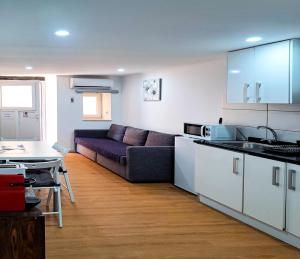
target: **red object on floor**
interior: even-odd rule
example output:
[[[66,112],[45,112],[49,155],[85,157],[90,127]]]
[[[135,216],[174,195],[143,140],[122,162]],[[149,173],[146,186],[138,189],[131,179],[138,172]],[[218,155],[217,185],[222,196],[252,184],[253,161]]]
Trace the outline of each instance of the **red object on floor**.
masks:
[[[25,196],[24,177],[23,175],[15,174],[0,174],[0,211],[24,211],[25,209]]]

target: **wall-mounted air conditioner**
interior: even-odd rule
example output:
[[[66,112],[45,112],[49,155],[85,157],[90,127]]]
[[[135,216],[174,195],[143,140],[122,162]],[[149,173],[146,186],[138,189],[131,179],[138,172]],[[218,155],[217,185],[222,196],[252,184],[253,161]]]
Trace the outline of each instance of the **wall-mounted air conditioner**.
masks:
[[[108,79],[104,79],[78,78],[71,78],[70,81],[70,88],[75,90],[77,93],[90,92],[112,93],[119,93],[119,91],[117,90],[112,89],[113,87],[113,80]]]

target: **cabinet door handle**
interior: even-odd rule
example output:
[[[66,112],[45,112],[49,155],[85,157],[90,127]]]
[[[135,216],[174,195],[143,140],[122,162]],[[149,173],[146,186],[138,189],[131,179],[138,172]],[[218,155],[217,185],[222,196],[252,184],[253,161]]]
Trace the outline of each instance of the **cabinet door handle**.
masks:
[[[260,94],[261,83],[258,83],[257,81],[256,86],[256,102],[259,103],[260,103],[261,99]]]
[[[279,175],[280,167],[275,167],[274,165],[272,173],[272,185],[277,186],[279,186]]]
[[[296,191],[296,171],[294,170],[289,170],[288,173],[288,189],[294,191]]]
[[[245,83],[243,87],[243,99],[244,103],[247,103],[249,99],[248,94],[248,89],[250,85],[247,83]]]
[[[238,168],[238,164],[239,158],[233,158],[233,174],[237,174],[238,176],[239,173]]]

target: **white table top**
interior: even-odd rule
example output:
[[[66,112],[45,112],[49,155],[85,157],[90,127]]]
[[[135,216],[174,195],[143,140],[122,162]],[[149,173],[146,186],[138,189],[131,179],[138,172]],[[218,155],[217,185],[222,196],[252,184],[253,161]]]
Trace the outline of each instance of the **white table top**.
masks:
[[[0,141],[0,160],[39,160],[62,159],[63,157],[60,153],[42,141]],[[19,145],[23,145],[24,146],[24,150],[20,149],[17,149]],[[13,148],[13,150],[3,150],[4,145],[7,148]]]

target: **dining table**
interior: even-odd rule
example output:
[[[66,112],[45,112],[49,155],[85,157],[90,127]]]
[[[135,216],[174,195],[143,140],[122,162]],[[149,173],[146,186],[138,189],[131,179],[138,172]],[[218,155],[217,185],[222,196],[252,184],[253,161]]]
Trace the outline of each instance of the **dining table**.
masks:
[[[36,160],[34,161],[43,160],[48,160],[63,159],[63,155],[54,149],[50,146],[44,141],[0,141],[0,161],[13,161],[17,160],[19,161],[24,160],[28,161],[29,160]]]
[[[15,161],[21,162],[24,161],[30,162],[31,161],[36,161],[34,162],[49,160],[63,160],[63,155],[49,145],[44,141],[0,141],[0,160],[3,163],[7,163]],[[57,193],[53,192],[54,198],[53,206],[56,211],[57,208],[56,199]],[[60,179],[59,175],[55,175],[55,180],[57,184],[60,184]]]

